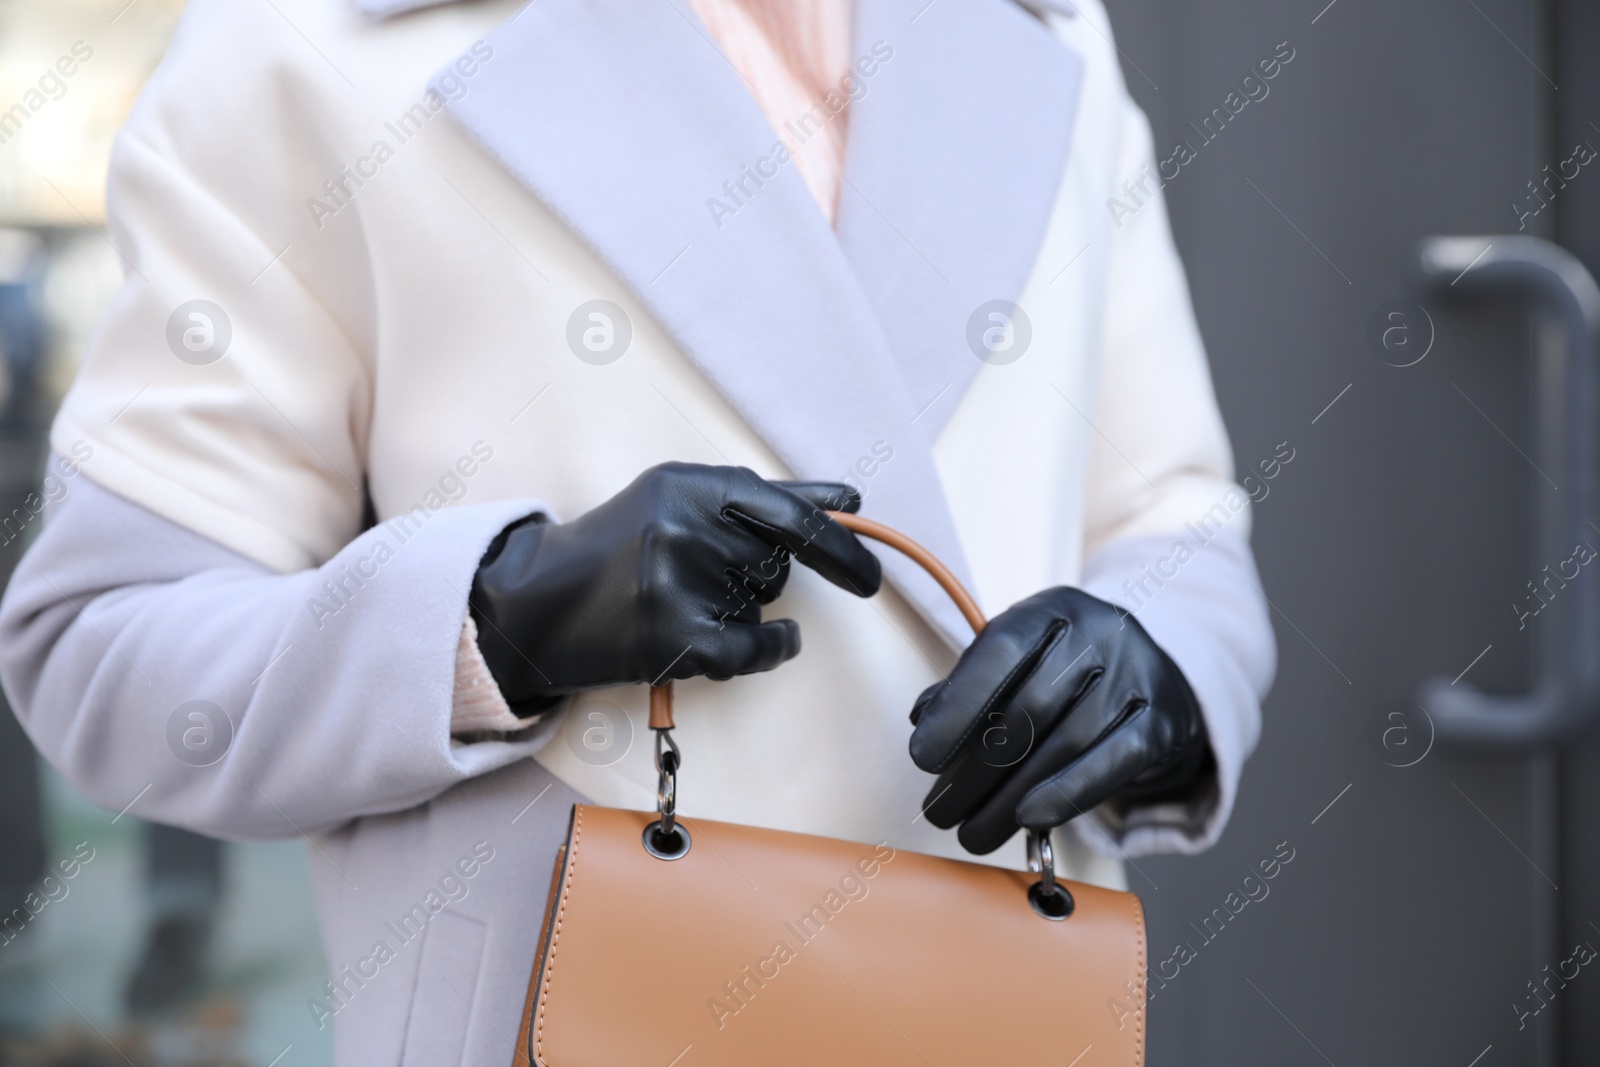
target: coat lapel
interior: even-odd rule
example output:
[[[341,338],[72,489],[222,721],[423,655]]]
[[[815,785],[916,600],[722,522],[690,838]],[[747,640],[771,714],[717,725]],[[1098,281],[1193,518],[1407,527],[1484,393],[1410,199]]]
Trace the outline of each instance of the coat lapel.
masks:
[[[1034,265],[1061,181],[1075,120],[1082,73],[1081,59],[1052,35],[1039,19],[1009,0],[858,0],[854,55],[867,56],[880,41],[895,52],[852,109],[837,225],[839,240],[894,350],[924,431],[935,439],[983,364],[968,345],[968,320],[981,305],[996,299],[1016,301]]]
[[[964,576],[967,571],[929,448],[889,343],[829,227],[792,165],[757,184],[747,178],[733,215],[712,212],[710,201],[733,202],[725,188],[771,154],[776,137],[738,75],[714,47],[691,11],[664,0],[537,0],[487,38],[495,57],[482,65],[468,93],[448,105],[458,122],[597,252],[743,417],[800,478],[850,479],[866,487],[865,512],[912,535]],[[964,644],[970,635],[942,592],[913,566],[888,552],[885,572],[907,598],[950,641]]]

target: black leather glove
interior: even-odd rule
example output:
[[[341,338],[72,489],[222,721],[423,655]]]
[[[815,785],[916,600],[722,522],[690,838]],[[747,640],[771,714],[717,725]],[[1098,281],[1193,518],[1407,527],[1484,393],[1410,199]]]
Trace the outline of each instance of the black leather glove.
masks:
[[[786,583],[791,555],[840,587],[865,597],[879,590],[880,563],[848,530],[824,517],[824,510],[857,510],[861,500],[842,483],[769,482],[743,468],[668,463],[648,470],[610,500],[565,525],[531,519],[506,529],[490,546],[475,576],[470,601],[481,653],[507,701],[520,716],[537,713],[577,690],[623,683],[645,683],[703,675],[718,679],[771,669],[800,652],[800,634],[793,620],[761,621],[761,606],[773,602]]]
[[[947,680],[925,690],[913,708],[912,758],[919,768],[940,775],[924,804],[930,823],[945,829],[961,823],[957,838],[968,851],[983,855],[1003,845],[1020,827],[1041,830],[1057,826],[1113,797],[1146,802],[1183,796],[1206,772],[1212,759],[1199,705],[1181,671],[1132,616],[1080,590],[1060,586],[1029,597],[992,620],[964,652]]]

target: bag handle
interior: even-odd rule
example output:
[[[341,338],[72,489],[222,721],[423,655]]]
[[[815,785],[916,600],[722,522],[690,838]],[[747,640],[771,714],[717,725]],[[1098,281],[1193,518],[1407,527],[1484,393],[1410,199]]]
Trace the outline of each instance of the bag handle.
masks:
[[[950,570],[934,554],[906,535],[879,522],[846,512],[828,511],[827,517],[862,537],[878,541],[897,550],[922,567],[950,597],[975,633],[982,630],[986,621],[975,600]],[[675,725],[673,710],[673,687],[671,680],[651,687],[650,697],[649,728],[653,730],[671,730]]]
[[[642,837],[645,850],[660,860],[673,861],[687,854],[692,842],[688,831],[676,819],[676,777],[682,756],[670,732],[675,728],[672,681],[650,687],[649,728],[656,733],[656,764],[659,772],[658,795],[658,819],[647,826]],[[846,512],[828,511],[827,517],[862,537],[875,540],[896,549],[922,567],[951,598],[975,633],[981,632],[987,622],[975,600],[952,573],[936,556],[905,534],[873,520]],[[1027,898],[1035,913],[1050,921],[1062,921],[1072,914],[1075,902],[1069,890],[1056,880],[1049,831],[1029,829],[1027,833],[1029,868],[1042,877],[1028,889]]]

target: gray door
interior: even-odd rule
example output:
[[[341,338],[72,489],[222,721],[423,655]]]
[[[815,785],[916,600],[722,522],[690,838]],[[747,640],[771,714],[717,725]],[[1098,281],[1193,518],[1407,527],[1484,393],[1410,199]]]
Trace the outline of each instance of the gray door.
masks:
[[[1159,159],[1180,154],[1165,188],[1241,474],[1254,472],[1268,492],[1257,507],[1254,539],[1280,643],[1280,670],[1232,824],[1220,845],[1202,857],[1140,860],[1130,878],[1150,909],[1152,1065],[1321,1064],[1586,1064],[1600,1062],[1600,962],[1578,944],[1600,945],[1594,838],[1600,801],[1600,763],[1583,746],[1465,745],[1442,738],[1417,699],[1426,678],[1503,694],[1527,690],[1538,663],[1538,637],[1600,591],[1599,566],[1536,556],[1536,516],[1571,500],[1538,461],[1529,316],[1516,298],[1439,300],[1418,290],[1418,241],[1431,235],[1526,233],[1561,242],[1600,268],[1600,161],[1569,164],[1578,141],[1600,148],[1596,16],[1574,4],[1478,0],[1110,1],[1126,77],[1154,126]],[[1573,580],[1539,587],[1542,563],[1581,571]],[[1547,165],[1578,175],[1532,194]],[[1245,84],[1244,75],[1278,55],[1275,76]]]

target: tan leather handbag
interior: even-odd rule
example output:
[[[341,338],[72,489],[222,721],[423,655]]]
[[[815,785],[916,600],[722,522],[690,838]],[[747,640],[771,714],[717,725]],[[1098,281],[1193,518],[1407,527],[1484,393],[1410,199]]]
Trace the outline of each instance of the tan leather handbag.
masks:
[[[1138,1067],[1143,1063],[1146,953],[1142,907],[1135,895],[1055,879],[1048,834],[1029,834],[1031,874],[870,845],[679,816],[674,807],[678,766],[669,685],[651,690],[651,714],[660,780],[656,813],[574,805],[566,843],[558,853],[536,966],[532,973],[513,1067],[975,1067],[1003,1064]],[[883,541],[915,559],[951,594],[975,630],[985,622],[975,603],[944,566],[909,538],[872,521],[836,512],[831,517],[863,536]]]

